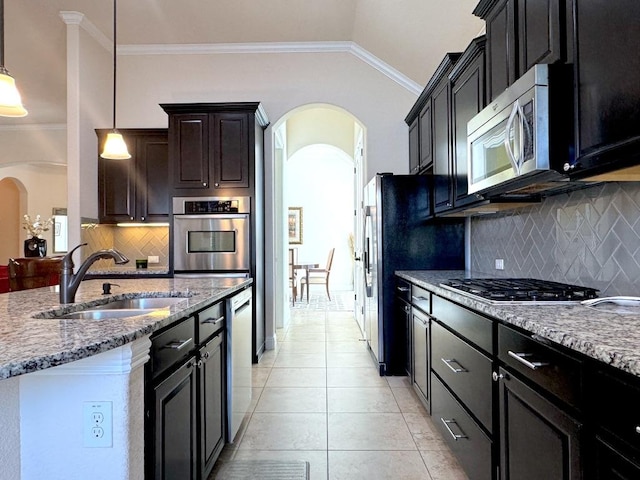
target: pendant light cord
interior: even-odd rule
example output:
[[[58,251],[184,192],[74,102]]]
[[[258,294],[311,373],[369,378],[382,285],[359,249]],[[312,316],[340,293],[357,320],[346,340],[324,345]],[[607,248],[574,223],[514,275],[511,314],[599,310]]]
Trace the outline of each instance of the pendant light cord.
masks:
[[[4,73],[5,68],[4,65],[4,0],[0,0],[0,69],[0,73]]]
[[[113,5],[113,131],[117,130],[116,129],[116,69],[117,65],[116,60],[117,55],[116,52],[116,28],[117,4],[117,0],[114,0]],[[2,2],[5,0],[0,0]]]

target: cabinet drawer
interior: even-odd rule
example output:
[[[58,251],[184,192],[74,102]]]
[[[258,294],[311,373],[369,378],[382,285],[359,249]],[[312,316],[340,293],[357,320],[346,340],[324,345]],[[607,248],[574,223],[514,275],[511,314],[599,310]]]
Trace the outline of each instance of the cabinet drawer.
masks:
[[[214,334],[225,327],[225,315],[224,302],[219,302],[198,313],[198,336],[197,343],[202,344]]]
[[[152,377],[155,378],[174,364],[186,358],[195,347],[195,317],[192,316],[164,331],[152,339],[151,354],[151,359]]]
[[[454,303],[434,295],[432,298],[432,316],[481,348],[490,353],[494,353],[493,338],[493,321],[467,309]]]
[[[411,303],[426,313],[431,313],[431,300],[432,294],[427,290],[415,285],[411,285]]]
[[[398,277],[396,279],[396,293],[395,291],[397,297],[402,299],[409,303],[411,302],[411,283]]]
[[[434,377],[432,381],[432,419],[446,443],[453,452],[464,469],[471,478],[479,480],[490,480],[492,476],[491,462],[492,456],[492,442],[475,422],[464,410],[438,379]]]
[[[530,380],[568,404],[577,408],[581,408],[582,372],[582,362],[563,353],[550,346],[535,340],[530,336],[503,325],[499,325],[498,334],[499,358],[510,368],[520,373]]]
[[[474,348],[437,323],[432,321],[432,368],[446,384],[478,419],[488,431],[492,432],[492,404],[493,397],[492,364],[491,360]]]
[[[603,371],[596,371],[592,378],[592,389],[594,412],[594,416],[601,427],[627,442],[635,448],[640,458],[640,381],[636,381],[632,384]]]

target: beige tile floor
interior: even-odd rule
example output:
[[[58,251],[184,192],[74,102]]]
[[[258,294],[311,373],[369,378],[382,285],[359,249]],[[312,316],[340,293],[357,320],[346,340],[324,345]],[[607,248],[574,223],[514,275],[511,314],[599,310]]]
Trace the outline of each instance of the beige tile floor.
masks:
[[[292,310],[292,319],[287,331],[278,331],[278,349],[265,353],[260,363],[253,367],[253,399],[251,411],[246,417],[235,443],[226,446],[209,480],[214,479],[222,463],[233,459],[304,460],[310,462],[310,480],[379,479],[463,480],[467,478],[433,426],[430,418],[414,393],[406,377],[379,377],[352,312]]]

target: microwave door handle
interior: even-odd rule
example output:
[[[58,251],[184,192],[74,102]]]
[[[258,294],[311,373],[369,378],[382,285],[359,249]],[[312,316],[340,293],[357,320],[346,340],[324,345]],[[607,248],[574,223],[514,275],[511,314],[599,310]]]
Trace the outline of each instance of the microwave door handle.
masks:
[[[519,165],[514,153],[510,139],[510,134],[513,129],[515,120],[518,115],[518,111],[519,105],[517,100],[513,107],[505,128],[505,135],[504,142],[506,151],[514,172],[519,176],[520,170]]]
[[[518,172],[522,169],[525,159],[525,150],[526,142],[525,129],[529,129],[527,121],[521,106],[518,101],[517,105],[518,107],[518,112],[519,142],[519,158],[517,159],[518,167]]]

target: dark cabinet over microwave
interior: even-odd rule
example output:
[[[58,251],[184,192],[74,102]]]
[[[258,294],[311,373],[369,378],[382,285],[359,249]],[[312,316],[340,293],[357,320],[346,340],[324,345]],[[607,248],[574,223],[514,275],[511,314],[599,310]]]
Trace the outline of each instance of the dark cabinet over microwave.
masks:
[[[160,105],[169,115],[170,176],[173,194],[177,196],[202,195],[210,194],[217,195],[251,195],[255,188],[256,168],[261,152],[256,153],[256,145],[262,145],[263,130],[269,123],[260,103],[242,102],[237,103],[167,104]]]
[[[155,222],[167,222],[169,213],[168,168],[168,135],[166,129],[120,129],[119,132],[123,135],[132,156],[129,160],[118,160],[98,158],[98,173],[99,223],[134,222],[138,223]],[[107,135],[112,130],[100,129],[96,131],[98,138],[98,147],[100,151]]]

